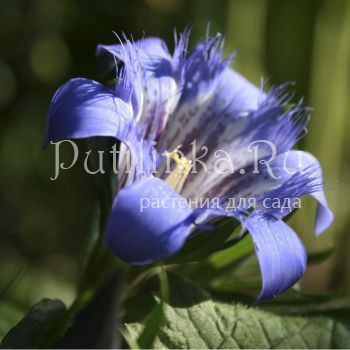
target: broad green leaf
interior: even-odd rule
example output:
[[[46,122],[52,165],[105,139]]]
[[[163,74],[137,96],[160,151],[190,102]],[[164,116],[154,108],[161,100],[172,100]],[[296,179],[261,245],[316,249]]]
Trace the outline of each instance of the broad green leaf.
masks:
[[[198,262],[206,258],[216,252],[227,248],[239,242],[242,237],[239,236],[237,230],[239,227],[240,223],[233,219],[229,219],[225,218],[220,220],[220,222],[215,224],[216,228],[208,231],[197,230],[187,241],[184,247],[174,256],[169,259],[165,260],[165,264],[174,264],[188,262]]]
[[[62,317],[66,311],[65,305],[59,300],[43,299],[41,302],[33,306],[20,322],[7,333],[1,344],[1,348],[40,348],[45,337]]]
[[[169,275],[169,288],[170,292],[169,301],[164,308],[164,324],[158,334],[154,348],[282,348],[350,348],[350,324],[345,318],[332,317],[326,313],[307,316],[300,316],[294,315],[282,316],[276,313],[264,311],[258,306],[247,308],[247,306],[238,302],[228,303],[211,300],[209,295],[191,282],[183,279],[176,275]],[[141,324],[129,324],[127,330],[130,337],[135,337],[143,329]]]

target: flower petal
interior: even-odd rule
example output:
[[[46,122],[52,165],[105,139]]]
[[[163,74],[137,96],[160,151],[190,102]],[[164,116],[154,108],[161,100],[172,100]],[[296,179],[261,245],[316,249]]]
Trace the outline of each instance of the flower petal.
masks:
[[[145,72],[149,71],[151,72],[155,72],[157,76],[170,75],[172,74],[172,59],[167,47],[164,41],[158,38],[153,37],[149,37],[138,41],[132,44],[135,50],[137,50],[139,59],[142,66]],[[98,57],[102,58],[106,52],[112,55],[110,62],[114,63],[113,58],[114,57],[120,61],[124,61],[123,50],[123,44],[118,44],[116,45],[98,45],[97,48],[96,53]]]
[[[302,172],[311,167],[314,169],[312,177],[317,179],[321,186],[323,182],[323,177],[321,165],[314,156],[307,152],[294,150],[278,156],[275,161],[275,168],[278,168],[281,178],[285,181],[291,178],[292,175],[298,172]],[[317,236],[328,228],[333,223],[334,216],[327,203],[323,188],[319,189],[320,190],[310,192],[304,194],[309,194],[317,200],[318,204],[315,223],[315,234]],[[306,176],[307,172],[305,172]]]
[[[178,86],[173,69],[173,62],[166,45],[161,39],[151,37],[135,42],[127,41],[118,45],[99,45],[97,48],[97,55],[107,52],[120,61],[124,63],[123,71],[126,71],[125,78],[132,76],[131,84],[134,88],[136,78],[132,78],[139,75],[134,73],[135,67],[139,67],[136,71],[140,70],[142,74],[142,78],[139,84],[135,85],[141,87],[141,91],[136,90],[138,98],[133,99],[134,110],[138,112],[138,121],[143,129],[143,138],[151,142],[163,131],[169,116],[173,111],[176,106],[180,95]]]
[[[143,128],[143,138],[151,142],[155,140],[163,131],[165,127],[169,117],[175,108],[179,98],[178,87],[175,79],[169,76],[163,76],[159,77],[150,77],[145,80],[145,96],[142,116],[139,121]]]
[[[218,93],[218,97],[227,104],[230,101],[232,101],[236,108],[242,111],[252,111],[257,109],[259,105],[264,99],[266,96],[264,92],[241,75],[232,69],[227,67],[222,74],[220,86]]]
[[[127,164],[127,174],[119,174],[125,184],[147,177],[152,173],[153,169],[152,155],[154,148],[151,143],[142,140],[141,133],[136,123],[131,106],[123,100],[115,96],[115,93],[98,82],[81,78],[77,78],[67,82],[58,89],[52,100],[49,111],[45,141],[45,147],[52,141],[57,141],[70,138],[76,139],[93,137],[94,136],[106,136],[113,137],[123,142],[128,148],[131,162]],[[120,167],[126,166],[127,160],[122,158]]]
[[[274,179],[265,169],[261,169],[261,173],[255,179],[255,181],[251,181],[251,189],[254,183],[255,189],[254,193],[261,202],[264,198],[270,198],[289,199],[293,200],[309,195],[315,198],[318,202],[315,224],[315,232],[316,237],[330,226],[334,217],[332,212],[328,206],[324,192],[324,188],[322,170],[320,164],[314,156],[307,152],[294,150],[278,155],[269,166],[273,175],[279,179]],[[281,208],[271,208],[265,211],[278,216],[282,218],[291,211],[287,210],[282,211]],[[269,186],[270,190],[266,190]]]
[[[157,178],[150,178],[122,189],[119,193],[113,205],[105,231],[105,241],[112,251],[121,258],[129,263],[137,265],[148,264],[165,258],[172,255],[182,247],[191,230],[192,222],[191,216],[192,212],[186,201],[163,181]]]
[[[204,140],[201,144],[208,146],[207,142],[210,135],[215,134],[218,130],[223,131],[221,123],[225,118],[224,113],[216,119],[213,116],[211,102],[220,100],[221,104],[225,103],[230,103],[231,99],[228,101],[221,101],[220,97],[216,94],[221,83],[226,80],[223,73],[226,69],[231,59],[221,60],[222,49],[220,36],[215,38],[209,38],[205,41],[197,45],[189,57],[180,64],[182,73],[181,85],[182,87],[181,96],[178,107],[168,124],[159,142],[159,147],[162,151],[176,148],[177,146],[182,145],[181,152],[188,153],[192,142],[196,139]]]
[[[132,109],[122,100],[116,97],[112,91],[96,81],[81,78],[77,78],[69,81],[62,85],[57,91],[52,99],[49,111],[45,142],[45,146],[51,141],[57,141],[69,138],[86,138],[96,136],[108,136],[117,138],[123,141],[127,141],[130,135],[133,119]]]
[[[259,101],[264,98],[264,94],[256,87],[230,68],[225,68],[221,67],[222,71],[218,71],[204,74],[205,77],[214,75],[213,79],[201,81],[192,84],[192,93],[188,92],[185,98],[182,96],[177,108],[169,120],[167,125],[159,141],[158,149],[162,151],[176,148],[177,146],[181,145],[181,150],[187,158],[193,158],[192,149],[192,144],[195,140],[196,146],[196,154],[199,158],[203,153],[202,146],[207,147],[209,152],[206,157],[201,160],[206,161],[212,156],[213,158],[216,150],[226,149],[229,144],[239,137],[240,133],[246,128],[249,121],[245,117],[248,112],[255,108]],[[200,75],[195,71],[191,73],[194,76]],[[208,178],[207,174],[202,174],[202,177]],[[198,64],[198,68],[204,66],[205,60],[202,66]],[[196,175],[198,181],[203,183],[203,179],[199,180]],[[185,81],[185,85],[189,83]]]
[[[253,240],[262,275],[262,289],[258,301],[270,299],[285,291],[296,283],[301,277],[306,270],[307,255],[303,244],[293,230],[281,220],[259,216],[253,214],[247,220],[245,224],[251,235]]]
[[[187,94],[191,97],[181,98],[179,105],[170,119],[160,139],[158,149],[161,151],[175,148],[181,144],[180,150],[188,159],[200,158],[206,165],[208,172],[204,172],[199,162],[194,162],[199,168],[197,174],[191,174],[186,182],[183,195],[188,198],[195,193],[207,196],[207,189],[213,188],[225,178],[225,174],[219,174],[214,168],[217,161],[216,151],[224,152],[230,156],[234,168],[240,170],[253,155],[243,151],[243,146],[247,151],[246,141],[254,140],[253,129],[253,124],[257,125],[260,123],[252,121],[256,111],[266,97],[265,93],[230,68],[221,67],[222,71],[217,71],[215,76],[214,83],[210,80],[210,90],[206,90],[205,78],[210,73],[204,74],[204,81],[194,84],[193,90],[198,93]],[[200,75],[193,71],[192,76]],[[274,119],[271,124],[276,124]],[[208,152],[205,156],[205,148]]]
[[[315,157],[306,152],[293,150],[278,155],[276,158],[266,165],[259,166],[258,173],[254,173],[254,167],[249,168],[246,174],[242,175],[236,173],[226,178],[227,182],[220,183],[226,192],[221,198],[223,203],[227,203],[230,198],[235,198],[237,204],[240,199],[245,199],[255,198],[259,206],[259,210],[281,219],[292,211],[295,208],[284,206],[288,202],[293,204],[295,199],[310,195],[315,198],[318,202],[315,224],[315,231],[316,237],[330,226],[333,220],[333,213],[329,208],[325,197],[321,166]],[[279,200],[281,207],[277,207],[271,206],[271,200]],[[269,207],[264,207],[264,200],[269,205]],[[217,192],[218,190],[214,188],[213,190]]]
[[[255,100],[258,105],[257,110],[240,109],[246,100],[237,98],[240,102],[233,103],[225,109],[218,107],[220,99],[214,101],[211,109],[207,108],[205,113],[209,113],[212,119],[207,118],[207,125],[198,124],[197,130],[192,136],[201,135],[196,140],[197,152],[197,157],[204,153],[201,148],[204,144],[208,149],[207,155],[200,160],[205,161],[207,170],[190,177],[184,188],[183,196],[190,197],[199,192],[204,197],[219,197],[230,192],[232,188],[238,189],[237,181],[244,181],[247,186],[246,176],[239,175],[248,173],[249,169],[257,160],[269,158],[290,150],[304,132],[308,117],[308,111],[300,104],[294,107],[288,108],[287,104],[289,100],[289,96],[283,96],[283,88],[273,90],[267,96],[260,92],[260,101]],[[249,83],[247,83],[247,92],[237,96],[250,95]],[[228,162],[219,162],[217,158],[228,158]],[[253,151],[258,142],[258,154]],[[224,168],[217,167],[222,165]],[[202,129],[202,135],[199,130]]]
[[[213,95],[220,82],[221,73],[226,69],[232,60],[232,55],[225,59],[222,59],[223,49],[224,42],[219,34],[212,38],[208,37],[203,41],[198,43],[184,62],[182,67],[184,78],[184,83],[182,89],[182,94],[180,103],[196,100],[197,102],[204,102]]]

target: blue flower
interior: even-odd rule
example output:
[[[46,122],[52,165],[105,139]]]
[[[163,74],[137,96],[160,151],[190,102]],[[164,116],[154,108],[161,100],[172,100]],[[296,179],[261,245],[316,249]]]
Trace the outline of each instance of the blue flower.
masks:
[[[72,79],[59,88],[52,100],[49,111],[46,138],[46,142],[100,136],[109,136],[122,141],[119,178],[122,187],[114,201],[105,230],[105,242],[115,254],[133,265],[146,264],[169,257],[181,248],[197,224],[206,222],[218,216],[229,216],[238,219],[250,233],[254,243],[262,274],[263,286],[258,300],[268,299],[286,290],[299,280],[306,268],[306,254],[304,246],[296,234],[282,219],[291,212],[291,208],[266,205],[268,199],[293,202],[310,193],[318,202],[315,227],[316,236],[329,227],[334,217],[327,205],[323,190],[321,169],[317,160],[306,152],[290,150],[304,134],[309,118],[309,110],[300,103],[291,106],[291,97],[285,93],[286,86],[277,87],[266,93],[252,84],[229,67],[233,56],[222,60],[223,42],[219,36],[206,38],[195,46],[191,53],[187,55],[188,33],[184,32],[176,41],[173,55],[169,52],[165,43],[157,38],[149,38],[136,42],[127,41],[116,45],[98,45],[97,54],[100,58],[110,57],[111,66],[116,69],[116,82],[113,89],[92,80],[81,78]],[[191,162],[194,140],[198,154],[203,150],[208,150],[202,159],[208,169],[215,169],[218,153],[230,156],[232,168],[230,172],[194,170],[195,164]],[[257,172],[251,145],[260,140],[264,141],[259,153],[259,160],[273,159],[267,168],[260,165]],[[219,207],[193,207],[194,199],[219,199]],[[241,204],[235,211],[231,206],[232,202],[245,203],[242,199],[256,200],[256,208]],[[171,159],[171,171],[167,173],[165,163]],[[126,155],[128,151],[131,155],[127,173]],[[276,153],[267,146],[272,143]],[[142,202],[149,204],[140,208]],[[192,207],[185,199],[192,201]]]

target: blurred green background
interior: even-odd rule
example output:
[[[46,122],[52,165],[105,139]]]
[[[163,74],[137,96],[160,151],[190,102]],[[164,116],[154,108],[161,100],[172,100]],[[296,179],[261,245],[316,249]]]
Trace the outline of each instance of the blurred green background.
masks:
[[[325,182],[337,185],[327,195],[330,206],[334,211],[336,219],[333,226],[317,240],[313,238],[312,229],[315,204],[308,200],[304,201],[304,208],[295,215],[292,225],[301,236],[310,251],[322,251],[335,247],[331,258],[321,264],[309,268],[301,284],[304,290],[318,293],[340,289],[350,295],[350,237],[348,233],[350,185],[349,179],[350,165],[346,152],[349,148],[350,84],[350,0],[90,0],[1,0],[0,5],[0,179],[0,337],[34,303],[43,297],[57,297],[69,304],[74,296],[74,285],[83,243],[95,201],[95,195],[91,181],[76,168],[62,173],[56,182],[49,181],[54,172],[53,149],[42,151],[47,109],[51,98],[59,85],[71,77],[80,76],[99,79],[95,56],[95,48],[98,43],[112,43],[116,40],[112,32],[132,34],[135,39],[149,35],[163,37],[173,48],[173,27],[180,31],[192,24],[192,43],[204,35],[208,23],[211,22],[211,32],[221,31],[226,37],[226,52],[238,52],[233,67],[259,86],[262,77],[268,78],[270,85],[292,80],[296,98],[305,96],[306,103],[314,108],[308,134],[300,146],[316,155],[323,165]],[[4,319],[1,315],[6,308],[10,316]]]

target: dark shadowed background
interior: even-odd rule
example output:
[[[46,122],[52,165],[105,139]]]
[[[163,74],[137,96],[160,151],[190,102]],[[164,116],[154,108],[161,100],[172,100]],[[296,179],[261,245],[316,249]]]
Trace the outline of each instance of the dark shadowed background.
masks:
[[[333,256],[319,265],[309,268],[302,282],[304,290],[319,292],[342,289],[350,294],[350,263],[349,204],[350,192],[348,151],[349,147],[350,85],[350,1],[346,0],[86,0],[1,0],[0,5],[0,227],[0,315],[5,309],[10,310],[10,319],[5,320],[0,317],[0,337],[34,303],[43,297],[58,297],[69,304],[73,298],[77,266],[95,200],[95,194],[91,181],[78,167],[62,173],[57,182],[49,181],[54,172],[53,149],[42,150],[47,110],[53,93],[67,79],[78,76],[99,79],[95,56],[96,45],[100,43],[115,43],[116,39],[112,32],[131,34],[136,39],[150,35],[164,38],[172,50],[173,44],[173,29],[183,30],[187,25],[192,25],[191,43],[204,36],[207,24],[211,22],[211,33],[222,32],[226,38],[226,53],[237,51],[234,67],[250,80],[259,85],[263,76],[273,85],[292,80],[296,99],[305,95],[306,103],[314,108],[308,136],[300,146],[316,155],[323,165],[325,182],[336,183],[335,189],[326,193],[336,218],[333,226],[316,241],[311,234],[315,204],[308,200],[304,201],[304,207],[293,219],[292,225],[301,236],[310,251],[326,251],[334,246]]]

